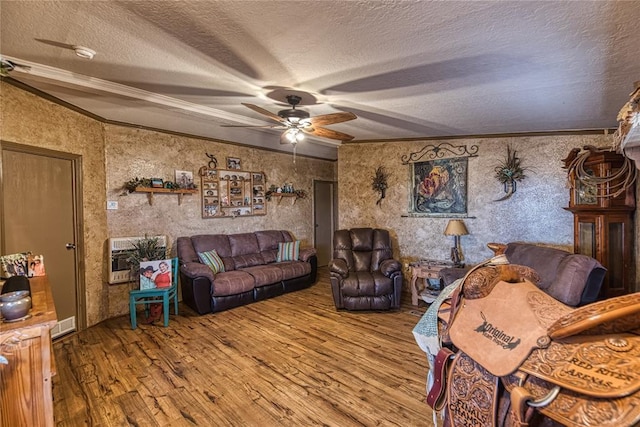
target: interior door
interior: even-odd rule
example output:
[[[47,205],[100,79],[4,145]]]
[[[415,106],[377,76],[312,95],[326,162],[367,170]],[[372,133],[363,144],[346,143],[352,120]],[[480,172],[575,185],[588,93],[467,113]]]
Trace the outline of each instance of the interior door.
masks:
[[[320,181],[316,180],[314,183],[314,222],[315,226],[314,243],[317,252],[318,266],[327,266],[332,258],[333,252],[332,242],[335,229],[335,222],[334,183],[329,181]]]
[[[3,143],[2,150],[2,247],[2,253],[7,254],[31,251],[35,255],[43,255],[45,270],[50,282],[59,323],[51,333],[54,337],[77,329],[76,320],[78,316],[76,237],[76,228],[75,160],[53,156],[49,153],[41,154],[18,149],[8,148]]]

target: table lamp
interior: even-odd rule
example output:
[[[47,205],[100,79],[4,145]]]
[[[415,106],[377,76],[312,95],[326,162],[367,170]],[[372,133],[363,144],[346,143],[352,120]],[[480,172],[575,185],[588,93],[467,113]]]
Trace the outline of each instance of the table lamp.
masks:
[[[461,267],[465,265],[462,262],[464,258],[461,251],[460,242],[460,236],[469,234],[467,229],[463,221],[458,219],[453,219],[448,222],[443,235],[450,236],[454,236],[454,247],[451,248],[451,259],[456,267]]]

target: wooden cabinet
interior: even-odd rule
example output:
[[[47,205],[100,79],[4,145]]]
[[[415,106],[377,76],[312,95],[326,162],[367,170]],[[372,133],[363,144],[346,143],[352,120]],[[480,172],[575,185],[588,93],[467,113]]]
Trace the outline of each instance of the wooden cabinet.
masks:
[[[266,202],[265,198],[266,186],[265,174],[261,172],[255,172],[235,170],[211,169],[204,169],[201,173],[202,201],[202,218],[216,218],[258,215],[266,215]]]
[[[50,332],[57,322],[56,314],[48,279],[44,276],[30,279],[32,303],[31,315],[28,319],[12,323],[0,322],[0,355],[7,359],[7,364],[0,363],[0,426],[54,426],[52,391],[52,377],[55,373],[54,362]]]
[[[612,194],[621,188],[617,180],[592,186],[585,185],[576,178],[575,174],[570,174],[571,192],[568,210],[574,214],[574,251],[597,259],[607,270],[600,296],[600,298],[608,298],[631,293],[635,279],[634,232],[633,214],[635,207],[635,189],[633,185],[620,192],[615,197],[606,197],[607,194]],[[596,178],[604,178],[614,176],[622,167],[627,167],[624,156],[607,151],[592,153],[584,162],[583,171]]]

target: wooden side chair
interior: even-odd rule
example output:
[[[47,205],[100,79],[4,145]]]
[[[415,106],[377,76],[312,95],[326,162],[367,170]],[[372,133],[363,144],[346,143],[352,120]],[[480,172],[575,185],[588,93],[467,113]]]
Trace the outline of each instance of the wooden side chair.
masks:
[[[137,305],[144,305],[147,316],[149,315],[149,308],[151,303],[161,303],[163,310],[163,319],[164,327],[168,327],[169,321],[169,311],[171,299],[174,301],[174,314],[178,315],[178,295],[177,297],[179,261],[177,257],[171,260],[172,283],[170,287],[166,288],[159,288],[140,290],[131,290],[129,295],[130,315],[132,329],[137,329]]]

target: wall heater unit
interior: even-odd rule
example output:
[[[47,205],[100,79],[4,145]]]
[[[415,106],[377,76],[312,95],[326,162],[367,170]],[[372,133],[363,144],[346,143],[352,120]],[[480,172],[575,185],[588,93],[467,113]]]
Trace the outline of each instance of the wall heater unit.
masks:
[[[131,281],[130,274],[130,268],[127,259],[134,248],[134,244],[145,238],[146,237],[121,237],[119,238],[109,238],[108,244],[109,250],[109,284],[114,284],[127,282]],[[156,236],[147,236],[151,238],[157,238],[160,245],[166,249],[167,245],[166,236],[162,235]]]

